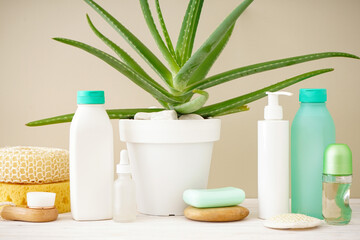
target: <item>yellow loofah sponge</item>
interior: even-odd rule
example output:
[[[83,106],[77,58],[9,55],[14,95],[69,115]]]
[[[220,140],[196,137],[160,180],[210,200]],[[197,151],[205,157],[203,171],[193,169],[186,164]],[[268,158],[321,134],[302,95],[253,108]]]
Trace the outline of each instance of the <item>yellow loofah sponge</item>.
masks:
[[[12,147],[0,148],[0,182],[9,183],[34,184],[60,182],[69,180],[69,152],[66,150],[54,148],[36,147],[25,147],[19,146],[17,147]]]
[[[70,211],[70,189],[69,180],[64,182],[55,183],[47,184],[18,184],[0,183],[0,202],[12,202],[17,205],[27,205],[26,198],[26,192],[52,192],[56,193],[55,207],[58,209],[59,213],[64,213]]]

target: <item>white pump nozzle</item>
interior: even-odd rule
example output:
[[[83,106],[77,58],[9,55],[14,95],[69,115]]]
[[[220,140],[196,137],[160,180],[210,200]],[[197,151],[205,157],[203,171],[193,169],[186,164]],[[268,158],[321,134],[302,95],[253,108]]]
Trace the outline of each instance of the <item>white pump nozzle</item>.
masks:
[[[121,163],[117,164],[117,173],[131,173],[129,162],[128,151],[126,149],[122,149],[120,153],[120,162]]]
[[[279,105],[279,101],[278,99],[279,95],[292,96],[292,93],[279,91],[280,92],[266,92],[266,93],[268,96],[268,104],[269,105],[265,106],[264,115],[265,120],[279,120],[283,119],[283,115],[282,106]]]

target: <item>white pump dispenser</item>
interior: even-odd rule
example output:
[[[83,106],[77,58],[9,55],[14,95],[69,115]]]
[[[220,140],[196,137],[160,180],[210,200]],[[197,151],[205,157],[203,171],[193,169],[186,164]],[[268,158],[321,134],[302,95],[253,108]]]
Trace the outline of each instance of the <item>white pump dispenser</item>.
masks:
[[[292,93],[284,92],[266,92],[268,95],[268,104],[264,110],[264,116],[265,120],[258,121],[258,189],[259,211],[259,218],[267,219],[273,216],[289,212],[289,120],[283,120],[283,109],[279,104],[278,95],[292,96]]]
[[[265,120],[279,120],[283,119],[283,111],[282,106],[279,105],[279,95],[292,96],[292,93],[287,92],[283,92],[279,91],[280,92],[266,92],[266,93],[268,96],[268,104],[269,105],[265,106],[264,112],[264,116]]]

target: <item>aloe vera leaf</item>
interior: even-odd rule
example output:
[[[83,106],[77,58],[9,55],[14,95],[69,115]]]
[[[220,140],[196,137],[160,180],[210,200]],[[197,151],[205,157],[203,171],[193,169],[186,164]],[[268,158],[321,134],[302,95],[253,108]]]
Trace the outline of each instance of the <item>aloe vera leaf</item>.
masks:
[[[140,87],[149,93],[155,98],[169,103],[181,103],[183,98],[174,96],[159,84],[155,81],[149,78],[145,78],[141,75],[128,66],[112,56],[100,50],[90,46],[81,42],[76,41],[68,39],[60,38],[54,38],[54,40],[76,47],[81,49],[97,57],[105,62],[120,72]]]
[[[187,85],[189,80],[197,69],[206,58],[221,41],[223,37],[235,23],[236,21],[247,7],[251,4],[253,0],[244,0],[240,5],[233,10],[217,28],[210,36],[193,55],[188,60],[180,70],[174,79],[174,87],[179,90],[185,89]]]
[[[232,109],[236,108],[257,100],[266,96],[266,91],[274,92],[304,80],[317,75],[329,72],[335,70],[332,68],[328,68],[326,69],[322,69],[302,74],[277,83],[256,91],[234,98],[218,103],[204,107],[193,113],[199,114],[204,117],[210,117],[222,115],[228,111]]]
[[[91,20],[89,16],[87,14],[87,19],[90,26],[90,27],[97,36],[115,52],[124,62],[126,64],[135,71],[139,74],[146,78],[152,79],[133,58],[117,45],[109,39],[102,34],[94,25]],[[160,104],[166,108],[169,108],[169,105],[165,102],[158,99],[157,99]],[[172,90],[174,89],[170,86],[167,86]]]
[[[136,108],[134,109],[114,109],[106,110],[108,114],[110,119],[128,119],[133,118],[136,113],[139,112],[156,112],[166,110],[162,108]],[[44,119],[33,121],[26,124],[26,126],[41,126],[55,124],[62,123],[71,122],[74,115],[74,113],[70,114],[62,115]]]
[[[217,117],[230,114],[246,111],[248,111],[251,109],[246,105],[245,105],[231,109],[227,111],[221,112],[220,114],[216,115],[212,116],[214,117]]]
[[[171,40],[171,39],[167,30],[167,29],[163,16],[160,6],[159,0],[157,0],[155,1],[156,5],[156,8],[159,20],[162,30],[164,38],[170,53],[176,61],[176,59],[175,51]],[[179,66],[179,63],[178,64]]]
[[[150,77],[141,67],[138,63],[121,48],[109,39],[102,34],[94,25],[88,15],[86,15],[90,27],[97,36],[107,45],[123,60],[125,64],[126,64],[139,74],[147,78],[151,78]]]
[[[183,20],[181,29],[179,35],[175,52],[177,56],[178,61],[181,67],[187,61],[191,55],[196,34],[199,20],[203,4],[203,0],[190,0]]]
[[[360,59],[359,57],[351,54],[340,52],[326,52],[320,53],[310,54],[299,56],[281,59],[269,61],[238,68],[218,74],[202,80],[193,84],[188,86],[184,92],[190,92],[194,89],[206,89],[226,82],[246,76],[253,74],[271,70],[275,69],[289,66],[301,63],[320,59],[324,58],[337,57],[344,57],[351,58]]]
[[[159,49],[168,63],[173,73],[176,74],[179,70],[180,68],[177,63],[174,57],[173,57],[163,41],[160,35],[154,22],[150,8],[147,0],[140,0],[140,3],[143,13],[145,19],[149,29]]]
[[[166,109],[170,109],[170,107],[168,103],[164,101],[157,99],[158,102]]]
[[[100,6],[92,0],[83,0],[88,4],[106,21],[110,24],[110,26],[122,36],[129,44],[149,65],[168,85],[172,86],[172,74],[167,68],[148,48],[134,35],[117,20],[105,10]]]
[[[191,113],[200,109],[206,102],[209,96],[210,95],[206,92],[201,90],[196,90],[198,89],[194,90],[193,91],[194,94],[199,94],[199,96],[185,103],[175,106],[174,108],[178,113],[185,114]]]
[[[188,82],[188,84],[191,84],[203,79],[207,74],[222,51],[226,45],[231,35],[234,28],[234,24],[223,37],[222,39],[216,47],[212,51],[203,61],[193,73],[191,77]]]

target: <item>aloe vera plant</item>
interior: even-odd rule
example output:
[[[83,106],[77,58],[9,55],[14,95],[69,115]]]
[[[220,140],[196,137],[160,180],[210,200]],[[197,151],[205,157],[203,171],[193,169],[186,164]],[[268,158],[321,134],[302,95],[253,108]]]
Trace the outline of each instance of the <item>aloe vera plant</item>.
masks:
[[[243,0],[224,20],[213,32],[203,44],[193,54],[193,47],[199,20],[204,0],[190,0],[184,17],[176,45],[172,43],[166,27],[160,6],[159,0],[155,0],[156,10],[161,28],[161,33],[154,21],[149,5],[148,0],[139,0],[148,27],[158,47],[167,63],[167,66],[133,34],[121,23],[93,0],[83,0],[90,6],[118,33],[126,40],[129,44],[146,62],[166,85],[166,89],[146,73],[142,67],[127,53],[123,49],[100,32],[95,26],[87,14],[87,20],[91,29],[118,57],[115,57],[98,49],[81,42],[63,38],[54,38],[54,40],[79,48],[97,57],[107,63],[154,97],[163,107],[154,109],[115,109],[107,110],[109,117],[113,119],[133,118],[137,112],[153,112],[168,109],[175,109],[179,115],[193,113],[198,114],[206,118],[225,115],[249,110],[247,104],[265,96],[267,91],[276,91],[314,76],[333,71],[332,68],[321,69],[305,73],[282,81],[250,93],[214,104],[205,106],[209,94],[204,90],[226,82],[257,73],[329,57],[342,57],[360,59],[356,55],[340,52],[324,52],[264,62],[238,68],[211,76],[207,76],[210,69],[226,45],[234,29],[236,21],[253,0]],[[72,120],[73,114],[59,116],[35,121],[26,124],[30,126],[36,126],[67,122]]]

